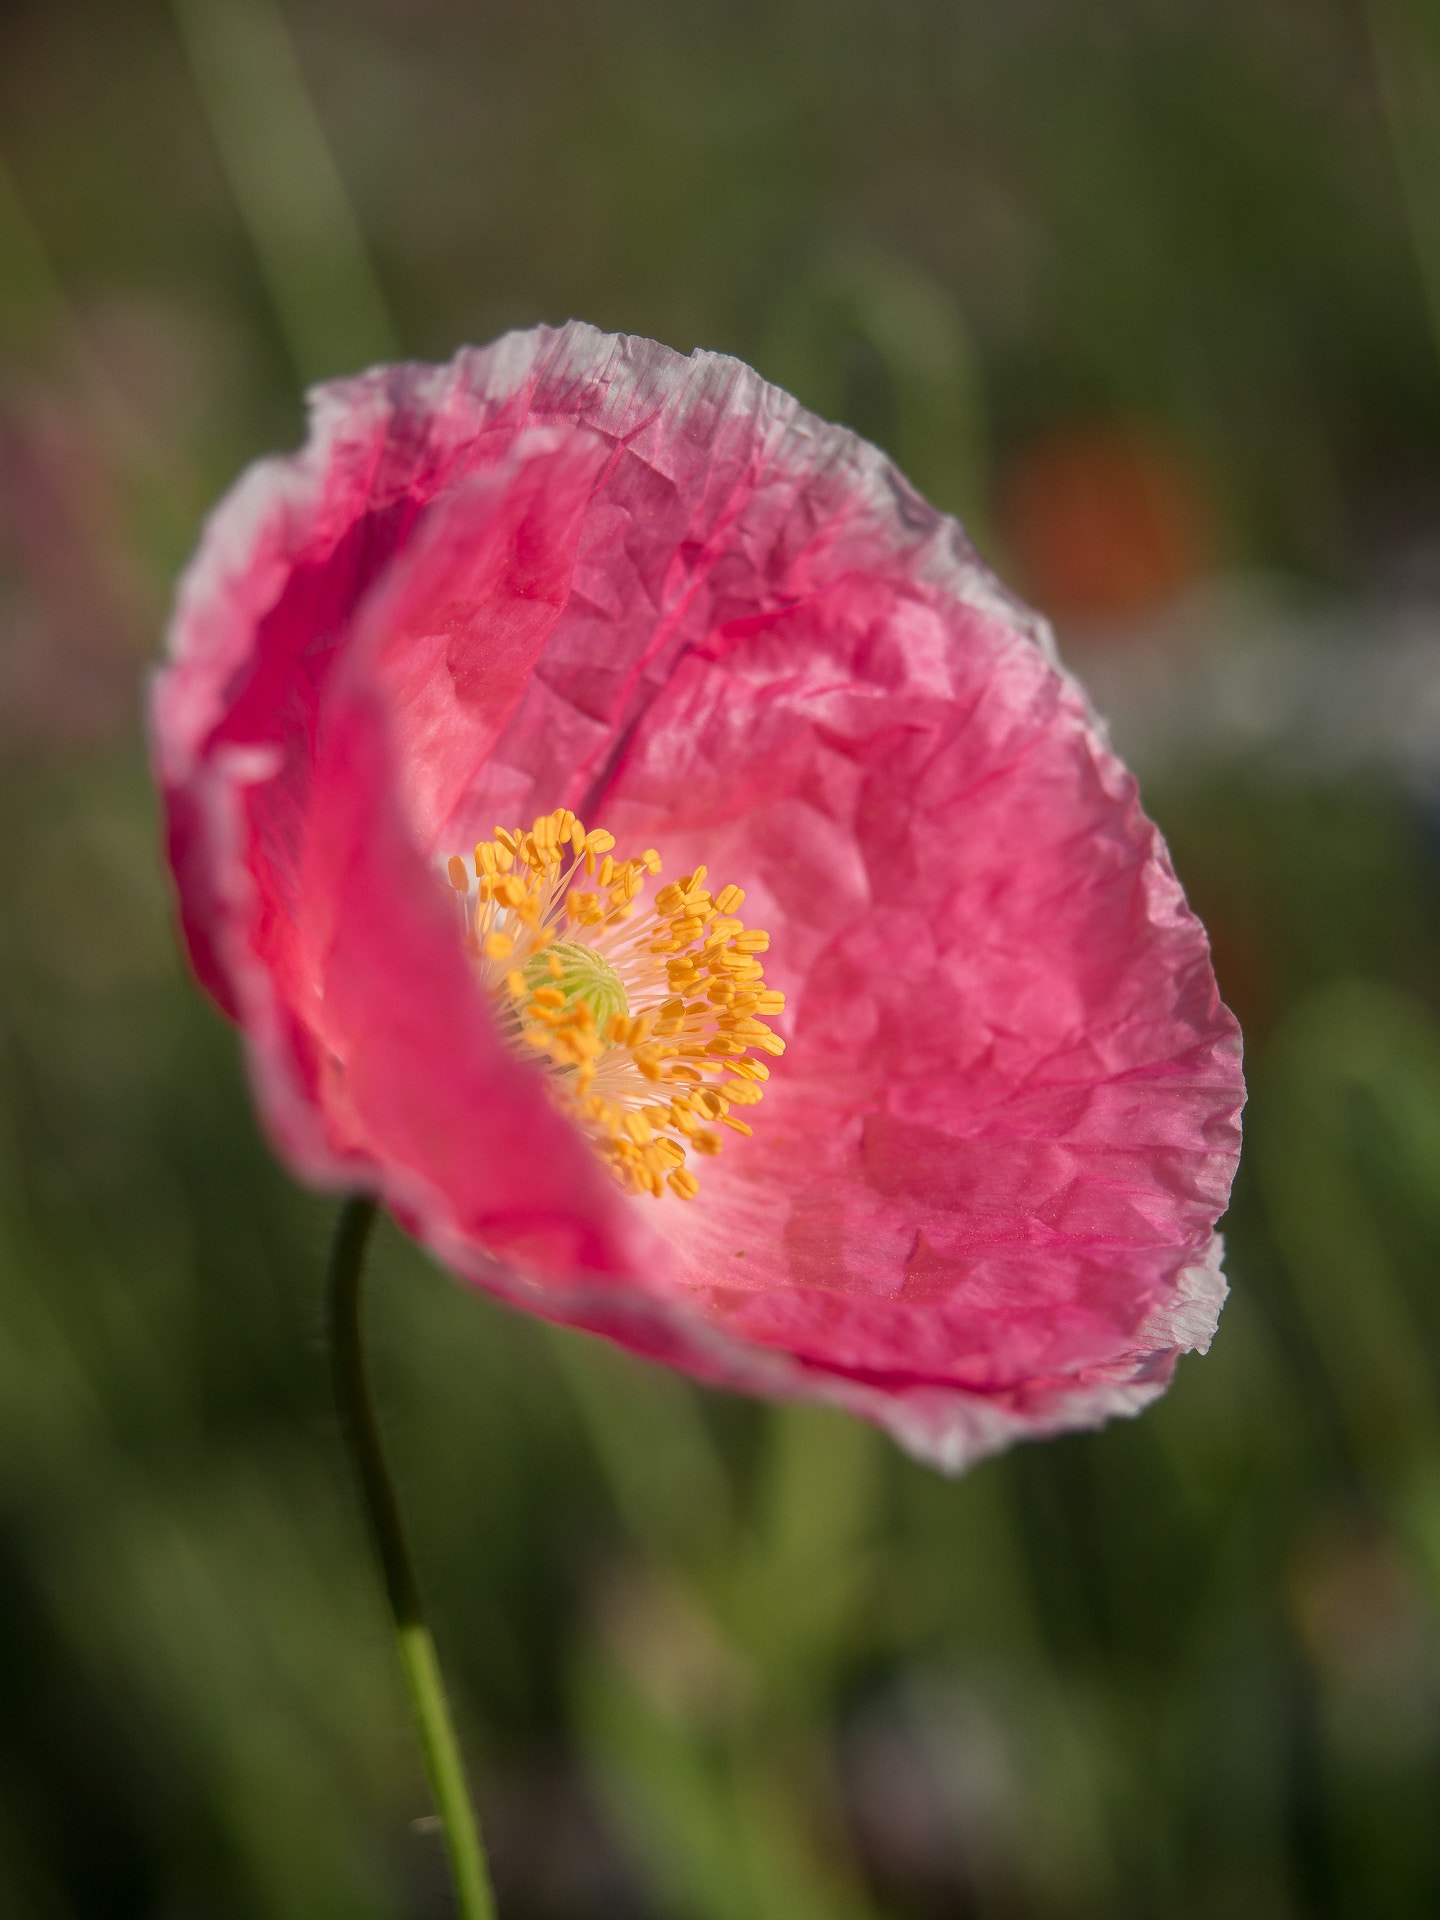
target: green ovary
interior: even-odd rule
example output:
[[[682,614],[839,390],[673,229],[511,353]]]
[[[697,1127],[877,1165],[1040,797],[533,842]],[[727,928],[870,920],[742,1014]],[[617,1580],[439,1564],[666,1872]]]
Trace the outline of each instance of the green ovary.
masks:
[[[628,1017],[629,1009],[625,989],[617,973],[601,955],[580,943],[565,941],[554,941],[524,967],[524,977],[529,988],[554,987],[564,994],[567,1007],[578,1001],[589,1006],[598,1035],[607,1037],[610,1023],[616,1014]],[[551,959],[559,963],[558,977]]]

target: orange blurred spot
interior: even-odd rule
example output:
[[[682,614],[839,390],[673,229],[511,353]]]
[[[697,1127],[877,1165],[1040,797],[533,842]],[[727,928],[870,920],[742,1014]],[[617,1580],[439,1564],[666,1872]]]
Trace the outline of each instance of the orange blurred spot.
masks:
[[[1159,609],[1205,569],[1213,552],[1211,516],[1203,481],[1183,452],[1154,436],[1113,423],[1058,430],[1029,445],[1012,460],[1001,486],[999,522],[1030,597],[1056,618],[1132,620]]]

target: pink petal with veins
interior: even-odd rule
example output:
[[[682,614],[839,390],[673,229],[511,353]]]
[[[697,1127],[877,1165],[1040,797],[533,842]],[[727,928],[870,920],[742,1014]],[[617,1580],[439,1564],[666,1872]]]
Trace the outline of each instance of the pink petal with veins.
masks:
[[[245,1033],[257,1095],[278,1147],[304,1179],[376,1190],[438,1256],[493,1292],[724,1384],[847,1405],[949,1469],[1014,1440],[1133,1412],[1164,1389],[1178,1352],[1207,1345],[1224,1293],[1215,1228],[1233,1179],[1242,1091],[1238,1029],[1218,999],[1205,940],[1128,776],[1037,622],[1004,594],[951,522],[927,507],[872,447],[815,419],[738,362],[572,326],[511,336],[442,368],[392,367],[319,391],[308,448],[253,470],[215,514],[184,586],[154,701],[154,738],[184,926],[199,978]],[[730,1142],[691,1202],[626,1195],[506,1041],[463,953],[443,862],[495,828],[564,805],[680,874],[699,864],[747,890],[746,919],[770,930],[767,978],[786,992],[785,1041],[749,1140]]]

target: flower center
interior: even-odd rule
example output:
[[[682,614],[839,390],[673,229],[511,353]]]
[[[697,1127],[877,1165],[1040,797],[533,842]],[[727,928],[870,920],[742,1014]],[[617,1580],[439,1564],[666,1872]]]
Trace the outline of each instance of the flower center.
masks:
[[[467,945],[483,983],[502,1005],[504,1026],[518,1049],[546,1064],[555,1102],[580,1124],[623,1186],[630,1192],[693,1198],[699,1183],[687,1159],[719,1153],[722,1127],[747,1137],[753,1129],[730,1109],[758,1105],[770,1068],[753,1054],[781,1055],[785,1044],[764,1019],[784,1010],[784,995],[765,986],[760,958],[770,938],[735,917],[745,895],[737,886],[707,891],[705,867],[661,887],[649,904],[639,898],[662,867],[655,849],[617,863],[611,833],[586,829],[571,811],[561,809],[537,819],[530,830],[501,828],[475,848],[473,866],[453,855],[446,868],[463,910]]]
[[[536,953],[521,970],[530,993],[552,987],[563,996],[566,1011],[580,1004],[587,1006],[595,1032],[607,1038],[613,1020],[628,1017],[629,1007],[624,983],[604,955],[578,942],[554,939],[543,952]]]

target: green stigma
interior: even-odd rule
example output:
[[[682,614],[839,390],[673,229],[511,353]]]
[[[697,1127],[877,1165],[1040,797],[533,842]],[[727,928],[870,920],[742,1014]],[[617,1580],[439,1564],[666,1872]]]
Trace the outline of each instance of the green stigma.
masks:
[[[625,989],[617,973],[601,955],[580,943],[556,940],[531,959],[522,970],[529,988],[554,987],[564,994],[567,1006],[579,1001],[589,1007],[599,1036],[607,1038],[610,1022],[617,1014],[628,1018],[629,1010]]]

